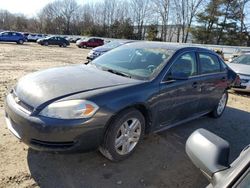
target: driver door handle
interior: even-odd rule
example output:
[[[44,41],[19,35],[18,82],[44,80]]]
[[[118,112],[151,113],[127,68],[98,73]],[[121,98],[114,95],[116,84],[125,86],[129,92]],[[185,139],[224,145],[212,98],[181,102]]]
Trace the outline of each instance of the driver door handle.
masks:
[[[197,88],[198,86],[198,82],[193,82],[192,86],[193,88]]]

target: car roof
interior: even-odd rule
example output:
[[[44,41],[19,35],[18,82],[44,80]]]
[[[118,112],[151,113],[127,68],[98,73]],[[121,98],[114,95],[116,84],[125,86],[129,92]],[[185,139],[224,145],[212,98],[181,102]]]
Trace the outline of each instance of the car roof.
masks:
[[[162,48],[164,49],[176,51],[181,50],[187,49],[192,50],[196,50],[200,51],[207,52],[214,54],[217,54],[211,50],[210,50],[206,48],[198,47],[194,46],[191,44],[174,43],[160,42],[142,41],[138,41],[140,42],[133,42],[125,44],[126,45],[128,46],[141,48],[147,46],[145,47],[152,48]]]

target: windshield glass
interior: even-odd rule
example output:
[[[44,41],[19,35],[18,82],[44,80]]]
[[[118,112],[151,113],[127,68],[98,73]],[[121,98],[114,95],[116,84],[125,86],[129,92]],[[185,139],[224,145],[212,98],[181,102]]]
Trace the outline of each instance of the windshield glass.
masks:
[[[142,80],[146,80],[150,79],[160,72],[160,71],[164,66],[168,58],[172,55],[174,51],[162,48],[150,48],[142,47],[138,48],[138,47],[125,46],[121,46],[111,51],[106,53],[93,61],[92,62],[95,66],[103,70],[112,72],[121,73],[128,76],[133,78]]]
[[[234,59],[231,63],[235,63],[240,64],[250,65],[250,54],[248,55],[242,55]]]

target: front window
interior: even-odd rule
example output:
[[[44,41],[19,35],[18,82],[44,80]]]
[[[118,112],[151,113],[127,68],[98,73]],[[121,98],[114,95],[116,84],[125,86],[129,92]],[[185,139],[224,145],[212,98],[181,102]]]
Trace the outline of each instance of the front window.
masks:
[[[188,77],[193,76],[197,74],[197,66],[195,54],[194,52],[189,52],[180,56],[174,63],[171,67],[167,75],[169,77],[170,77],[174,75],[183,75],[183,74]]]
[[[235,63],[239,64],[250,65],[250,55],[244,55],[240,56],[233,60],[231,63]]]
[[[173,54],[173,50],[171,50],[160,48],[155,48],[131,47],[123,46],[106,53],[93,61],[91,64],[93,64],[103,70],[109,71],[110,70],[128,75],[133,78],[137,79],[146,80],[151,79],[155,75],[163,68],[169,57]]]

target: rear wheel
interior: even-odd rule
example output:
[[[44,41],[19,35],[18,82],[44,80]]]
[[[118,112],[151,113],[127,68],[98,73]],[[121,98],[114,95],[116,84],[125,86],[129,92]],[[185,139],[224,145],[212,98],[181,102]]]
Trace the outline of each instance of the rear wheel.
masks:
[[[20,39],[20,41],[19,39],[17,43],[19,44],[23,44],[24,42],[24,40]]]
[[[143,137],[144,136],[145,126],[145,121],[144,117],[138,110],[134,109],[129,109],[122,112],[116,116],[116,117],[109,126],[106,132],[103,143],[99,149],[102,154],[109,159],[113,161],[120,161],[125,159],[131,155]]]
[[[227,102],[228,98],[228,93],[229,92],[225,91],[220,99],[218,104],[215,108],[211,113],[211,116],[215,118],[219,118],[223,113],[226,107]]]

